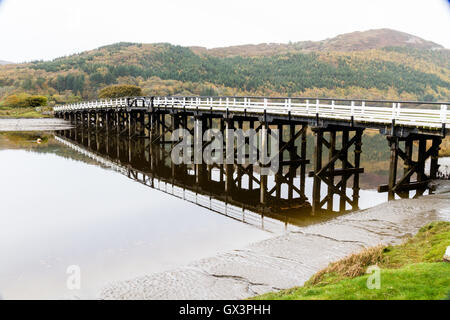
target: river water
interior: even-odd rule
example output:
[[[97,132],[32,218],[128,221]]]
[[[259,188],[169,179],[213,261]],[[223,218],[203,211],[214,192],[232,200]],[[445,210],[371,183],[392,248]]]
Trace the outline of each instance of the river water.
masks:
[[[103,287],[111,283],[170,270],[197,260],[209,257],[222,252],[243,247],[306,225],[310,225],[332,219],[345,213],[329,212],[313,215],[305,209],[289,209],[285,215],[273,210],[266,214],[264,208],[256,209],[251,199],[238,200],[240,191],[225,202],[221,196],[180,187],[168,182],[167,172],[160,172],[151,185],[130,177],[130,167],[138,167],[137,173],[144,171],[147,154],[139,152],[139,145],[129,145],[125,142],[107,143],[102,147],[89,147],[70,137],[69,131],[7,131],[0,134],[0,296],[4,299],[59,299],[96,298]],[[377,193],[374,188],[377,183],[385,178],[383,165],[374,164],[361,177],[363,188],[360,192],[360,208],[368,208],[387,201],[386,195]],[[306,197],[311,198],[312,179],[306,178]],[[127,149],[135,160],[127,164],[122,158]],[[118,150],[118,158],[111,157],[111,153],[104,150],[114,148]],[[40,130],[42,123],[32,128]],[[77,276],[74,288],[73,276]]]

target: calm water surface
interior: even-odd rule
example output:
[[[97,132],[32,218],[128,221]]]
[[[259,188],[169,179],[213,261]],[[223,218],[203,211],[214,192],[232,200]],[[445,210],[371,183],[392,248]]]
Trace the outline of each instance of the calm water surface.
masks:
[[[9,132],[0,134],[0,296],[5,299],[26,298],[61,299],[82,298],[95,298],[100,289],[107,283],[171,269],[222,251],[243,247],[249,243],[272,237],[274,233],[296,227],[289,222],[293,215],[297,225],[319,222],[334,216],[330,213],[327,217],[290,213],[290,218],[277,219],[244,212],[241,220],[252,219],[262,219],[253,223],[238,221],[209,209],[207,204],[199,205],[167,193],[159,190],[135,181],[59,142],[48,132],[22,133]],[[386,195],[381,195],[372,190],[361,190],[360,207],[365,208],[386,201]],[[68,273],[67,268],[73,265],[79,266],[81,271],[81,290],[71,290],[67,288]],[[305,194],[310,197],[312,182],[307,177]],[[280,225],[279,231],[268,226]],[[35,143],[38,137],[43,141],[39,144]],[[228,207],[231,216],[233,205]]]

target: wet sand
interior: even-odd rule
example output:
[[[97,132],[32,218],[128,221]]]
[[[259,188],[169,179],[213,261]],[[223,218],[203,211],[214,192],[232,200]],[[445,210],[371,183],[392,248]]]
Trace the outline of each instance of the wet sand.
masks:
[[[170,271],[150,275],[126,281],[112,283],[103,289],[99,298],[104,299],[241,299],[276,290],[300,286],[316,272],[325,267],[331,262],[369,246],[400,243],[405,237],[415,234],[421,226],[431,221],[440,220],[450,221],[450,181],[436,181],[437,189],[435,194],[421,197],[417,199],[404,199],[382,204],[375,207],[339,217],[327,222],[302,228],[296,231],[255,243],[243,248],[219,254]]]
[[[62,119],[52,118],[46,118],[42,119],[0,119],[0,131],[42,131],[63,130],[72,128],[72,126],[69,122]]]

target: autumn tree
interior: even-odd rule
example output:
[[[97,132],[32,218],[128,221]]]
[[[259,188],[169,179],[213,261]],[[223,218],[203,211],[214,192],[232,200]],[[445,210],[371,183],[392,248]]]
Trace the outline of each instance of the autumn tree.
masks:
[[[26,102],[27,106],[34,107],[46,106],[48,101],[47,97],[43,96],[35,95],[36,96],[31,96],[26,99]]]
[[[20,94],[15,94],[7,96],[4,100],[3,102],[3,106],[13,108],[36,107],[42,106],[46,106],[48,101],[47,98],[48,97],[36,95],[30,95],[26,93],[18,93]]]
[[[101,98],[116,98],[125,97],[138,96],[142,96],[142,90],[140,87],[133,85],[113,85],[104,88],[99,91],[98,97]]]

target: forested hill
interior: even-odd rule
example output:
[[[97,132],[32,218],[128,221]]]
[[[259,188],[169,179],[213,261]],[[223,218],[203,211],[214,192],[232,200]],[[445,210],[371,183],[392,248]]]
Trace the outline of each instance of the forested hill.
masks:
[[[98,90],[107,85],[118,83],[136,84],[142,87],[145,95],[240,95],[249,94],[381,99],[434,100],[450,100],[450,51],[436,44],[411,35],[387,29],[381,29],[347,34],[317,42],[303,42],[284,44],[264,44],[212,49],[196,47],[182,47],[164,43],[154,44],[119,43],[53,60],[0,66],[0,99],[22,92],[47,95],[51,103],[69,102],[96,98]]]

